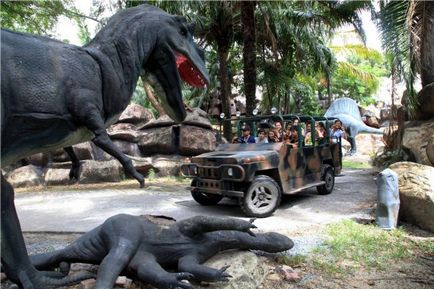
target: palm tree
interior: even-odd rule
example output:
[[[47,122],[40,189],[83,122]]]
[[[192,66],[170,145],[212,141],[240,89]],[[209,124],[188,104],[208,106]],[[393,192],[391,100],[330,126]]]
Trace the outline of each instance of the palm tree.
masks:
[[[434,88],[432,84],[434,79],[434,3],[429,1],[386,1],[384,0],[380,2],[380,11],[378,15],[379,22],[378,23],[384,48],[391,62],[392,75],[393,79],[401,80],[402,79],[406,82],[408,99],[407,98],[406,109],[410,116],[416,119],[430,118],[434,113]],[[414,89],[415,74],[420,72],[423,89],[418,95]]]
[[[256,105],[256,42],[255,11],[256,1],[242,1],[240,6],[241,10],[242,33],[243,37],[243,57],[244,89],[245,94],[246,98],[246,111],[247,115],[251,115]]]

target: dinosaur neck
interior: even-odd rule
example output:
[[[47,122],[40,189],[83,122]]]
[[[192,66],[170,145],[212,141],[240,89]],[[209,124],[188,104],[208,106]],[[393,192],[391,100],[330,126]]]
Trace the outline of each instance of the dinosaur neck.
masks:
[[[132,29],[127,31],[113,33],[113,37],[104,37],[97,35],[88,45],[84,47],[100,65],[103,88],[103,97],[105,118],[109,119],[121,113],[130,102],[133,93],[136,87],[137,82],[143,68],[142,67],[152,50],[155,39],[151,38],[152,33],[143,34],[142,29]],[[140,37],[146,35],[148,37]]]

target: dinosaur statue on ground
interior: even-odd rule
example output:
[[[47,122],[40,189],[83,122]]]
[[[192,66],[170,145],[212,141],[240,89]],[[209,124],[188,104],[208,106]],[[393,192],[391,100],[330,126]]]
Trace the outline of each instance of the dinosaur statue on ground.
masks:
[[[187,24],[184,17],[171,15],[151,5],[142,5],[123,10],[114,15],[89,44],[79,47],[43,37],[1,30],[1,165],[6,166],[35,153],[66,147],[92,139],[95,144],[119,160],[127,173],[135,177],[143,188],[145,179],[135,169],[131,161],[111,142],[105,128],[114,123],[129,103],[139,76],[146,75],[155,88],[168,115],[176,121],[182,121],[186,115],[181,92],[181,78],[191,85],[198,87],[204,87],[209,80],[204,61],[204,53],[193,41],[193,25]],[[50,281],[31,266],[25,246],[14,204],[14,191],[2,174],[1,183],[2,192],[1,205],[1,260],[7,276],[22,288],[47,288]]]
[[[138,279],[161,289],[172,288],[194,289],[192,285],[182,282],[183,279],[192,279],[198,281],[224,281],[230,276],[226,271],[227,267],[215,269],[200,264],[219,252],[230,249],[253,249],[274,253],[291,249],[294,245],[291,239],[283,235],[276,233],[253,234],[252,229],[257,227],[252,224],[254,220],[248,221],[231,218],[219,218],[207,216],[197,216],[167,225],[161,225],[143,216],[136,216],[121,214],[109,218],[101,225],[87,233],[65,248],[54,252],[30,256],[32,262],[38,269],[52,269],[62,262],[100,264],[97,275],[96,289],[108,289],[113,287],[118,275],[122,273],[133,279]],[[175,273],[168,272],[167,269],[180,271]]]
[[[341,120],[343,125],[346,130],[348,140],[351,145],[350,155],[356,153],[357,149],[355,138],[359,133],[364,133],[383,134],[383,131],[380,129],[373,128],[366,125],[362,120],[358,107],[357,103],[353,100],[349,98],[339,98],[333,102],[326,112],[324,116],[327,117],[335,117]]]

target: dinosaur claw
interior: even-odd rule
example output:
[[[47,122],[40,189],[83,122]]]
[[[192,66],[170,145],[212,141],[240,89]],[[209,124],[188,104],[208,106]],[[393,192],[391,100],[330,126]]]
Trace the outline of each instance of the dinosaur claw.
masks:
[[[194,278],[194,274],[187,272],[180,272],[179,274],[178,272],[176,278],[179,280],[188,280]]]
[[[251,218],[249,221],[251,224],[257,219],[255,218]]]
[[[256,237],[256,234],[250,230],[248,230],[247,233],[252,236],[255,237]]]

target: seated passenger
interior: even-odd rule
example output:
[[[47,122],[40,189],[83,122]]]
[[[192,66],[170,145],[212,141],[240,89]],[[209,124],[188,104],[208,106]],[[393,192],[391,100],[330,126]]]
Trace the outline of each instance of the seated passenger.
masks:
[[[319,144],[324,144],[326,142],[327,136],[327,131],[325,126],[323,122],[317,122],[317,128],[318,134],[317,139]]]
[[[297,118],[293,119],[291,128],[294,132],[294,130],[297,131],[299,126],[300,126],[299,120],[300,119]],[[301,127],[301,133],[303,137],[305,135],[305,131],[303,127]]]
[[[282,141],[283,139],[282,127],[282,123],[280,121],[276,121],[274,124],[274,128],[276,129],[274,129],[277,139],[278,137],[278,141]]]
[[[290,145],[294,148],[298,147],[298,133],[296,130],[292,131],[290,130],[292,129],[287,129],[287,130],[284,136],[284,143],[288,145]]]
[[[310,122],[307,122],[306,125],[305,143],[307,145],[313,145],[312,141],[311,130],[311,126]],[[317,143],[321,134],[317,128],[315,126],[315,143]]]
[[[333,143],[337,143],[339,138],[342,138],[346,139],[346,136],[347,138],[343,125],[342,127],[342,123],[339,119],[335,121],[331,129],[330,134],[331,142]]]
[[[279,139],[278,139],[274,130],[270,129],[268,133],[268,142],[270,143],[274,143],[279,142]]]
[[[267,139],[266,134],[264,130],[263,129],[259,129],[258,132],[256,139],[255,138],[256,143],[268,143],[268,137]]]
[[[255,138],[251,135],[251,131],[249,126],[245,126],[242,130],[242,137],[241,135],[238,139],[238,143],[255,143]]]

